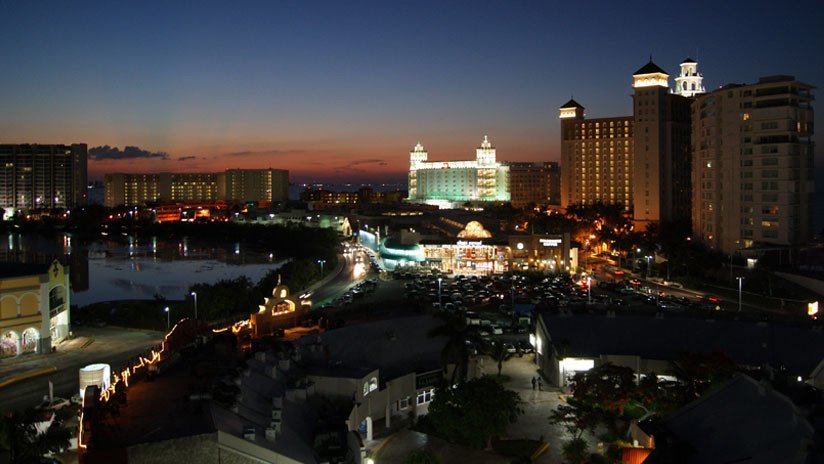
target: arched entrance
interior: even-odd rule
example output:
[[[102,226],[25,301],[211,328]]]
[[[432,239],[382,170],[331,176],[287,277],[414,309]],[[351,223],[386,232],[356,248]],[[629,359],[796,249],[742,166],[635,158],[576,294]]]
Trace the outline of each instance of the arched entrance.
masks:
[[[20,346],[21,348],[20,350],[21,354],[30,353],[36,353],[39,345],[40,337],[39,331],[36,329],[31,327],[24,330],[22,334]]]
[[[8,331],[0,336],[0,357],[6,358],[7,357],[13,357],[19,354],[20,348],[20,340],[18,334],[14,331]]]

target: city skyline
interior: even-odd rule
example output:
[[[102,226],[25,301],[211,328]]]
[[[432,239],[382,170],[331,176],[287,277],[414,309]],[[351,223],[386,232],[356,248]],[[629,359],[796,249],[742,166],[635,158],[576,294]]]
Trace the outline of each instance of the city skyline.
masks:
[[[726,83],[753,83],[766,74],[791,74],[801,81],[821,85],[824,69],[813,57],[824,41],[815,31],[824,14],[821,7],[810,1],[804,14],[776,15],[772,3],[754,2],[745,11],[733,5],[692,2],[688,8],[657,8],[639,3],[624,4],[622,9],[576,5],[449,4],[424,3],[402,4],[361,3],[354,8],[332,3],[258,4],[241,10],[220,4],[122,5],[89,2],[80,5],[14,4],[3,9],[15,21],[0,31],[2,53],[11,72],[0,76],[0,99],[10,110],[0,115],[3,143],[88,143],[90,150],[89,179],[97,180],[111,172],[208,172],[234,168],[287,168],[293,181],[404,181],[408,168],[408,153],[420,140],[435,161],[471,159],[484,135],[488,135],[502,161],[558,161],[561,153],[557,108],[572,96],[594,117],[631,115],[632,73],[651,58],[674,78],[684,57],[697,58],[708,92]],[[820,147],[816,155],[817,166],[824,164]],[[91,149],[101,146],[119,147],[120,151]]]

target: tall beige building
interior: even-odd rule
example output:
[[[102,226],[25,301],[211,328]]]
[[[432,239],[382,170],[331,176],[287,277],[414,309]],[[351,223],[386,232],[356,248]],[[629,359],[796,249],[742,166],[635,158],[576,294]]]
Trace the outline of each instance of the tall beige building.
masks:
[[[813,131],[812,86],[798,81],[792,76],[763,77],[754,85],[729,85],[697,98],[692,108],[693,180],[693,232],[696,238],[725,253],[734,253],[742,249],[765,244],[788,246],[804,243],[812,237],[814,181],[813,176],[814,144],[812,140]]]
[[[621,205],[633,212],[633,219],[642,227],[653,222],[688,222],[690,218],[691,187],[690,112],[691,96],[703,92],[702,77],[697,71],[697,63],[688,58],[681,65],[682,70],[677,82],[688,91],[672,93],[669,86],[669,75],[651,61],[633,74],[633,116],[586,119],[583,107],[572,99],[560,108],[562,143],[561,205],[604,203]]]
[[[633,138],[634,120],[632,116],[591,119],[585,119],[584,108],[573,99],[560,107],[562,145],[561,150],[561,205],[565,208],[573,204],[592,204],[598,202],[623,205],[627,210],[632,204]]]
[[[689,222],[691,214],[691,191],[690,106],[693,99],[671,92],[669,85],[669,75],[651,61],[633,74],[634,134],[633,202],[633,220],[642,227],[652,222]]]

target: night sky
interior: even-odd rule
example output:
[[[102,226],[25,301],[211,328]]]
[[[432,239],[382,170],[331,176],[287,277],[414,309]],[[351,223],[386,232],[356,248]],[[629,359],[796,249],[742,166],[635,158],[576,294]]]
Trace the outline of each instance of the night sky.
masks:
[[[765,74],[789,74],[817,86],[824,85],[824,5],[821,1],[607,2],[394,2],[270,1],[262,2],[102,2],[6,1],[0,4],[0,143],[84,143],[121,148],[96,151],[89,165],[91,179],[100,179],[105,172],[183,171],[198,172],[237,168],[289,168],[293,180],[403,181],[408,165],[408,151],[420,140],[434,159],[469,159],[485,133],[497,147],[499,160],[522,161],[559,160],[560,147],[557,108],[573,95],[590,117],[630,115],[631,73],[652,59],[674,77],[683,57],[697,58],[708,91],[729,82],[752,83]]]

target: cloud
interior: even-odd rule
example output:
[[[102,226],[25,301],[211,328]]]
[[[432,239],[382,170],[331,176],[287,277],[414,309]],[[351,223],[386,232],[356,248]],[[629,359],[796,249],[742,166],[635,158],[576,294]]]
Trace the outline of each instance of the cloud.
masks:
[[[96,147],[89,149],[88,154],[90,160],[111,160],[134,159],[144,159],[155,158],[163,160],[169,160],[169,155],[165,152],[152,152],[133,146],[125,146],[122,151],[117,147],[111,147],[105,144],[104,146]]]
[[[232,152],[217,156],[220,157],[226,156],[229,157],[237,157],[260,156],[276,156],[297,155],[306,154],[307,152],[306,150],[294,149],[278,150],[280,149],[273,149],[269,150],[251,151],[246,151]]]
[[[381,159],[357,159],[359,160],[354,160],[348,163],[348,166],[352,166],[368,164],[376,164],[382,166],[386,165],[387,163]]]
[[[193,160],[198,158],[195,156],[184,156],[176,159],[180,162],[184,161]]]

